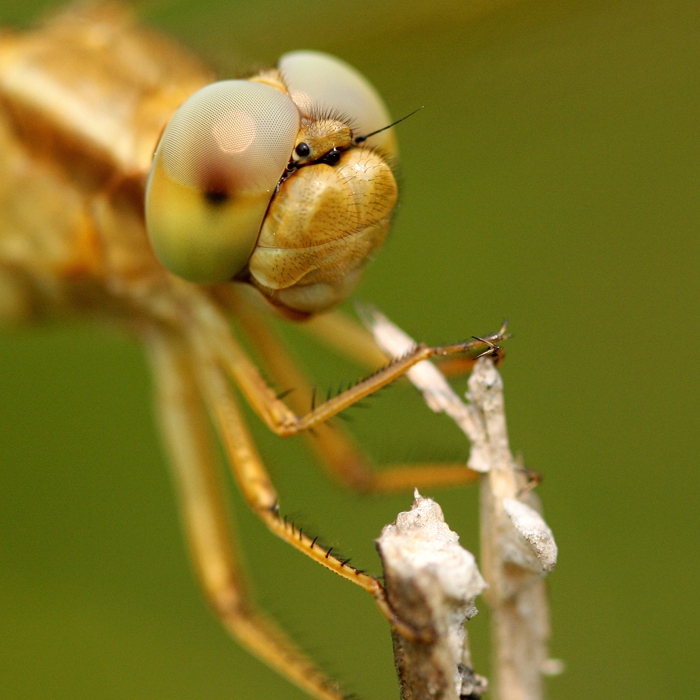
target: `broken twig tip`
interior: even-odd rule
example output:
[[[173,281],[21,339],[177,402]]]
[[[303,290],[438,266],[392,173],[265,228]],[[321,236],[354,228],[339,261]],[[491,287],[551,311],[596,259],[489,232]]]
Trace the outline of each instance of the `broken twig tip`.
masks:
[[[434,500],[422,497],[416,489],[414,502],[410,511],[400,513],[393,524],[385,526],[376,544],[384,567],[388,600],[398,617],[434,641],[428,644],[407,639],[394,632],[394,652],[403,700],[457,700],[461,697],[479,697],[486,687],[486,680],[473,673],[464,623],[476,614],[474,600],[486,587],[473,555],[459,545],[459,537],[445,522],[442,510]]]

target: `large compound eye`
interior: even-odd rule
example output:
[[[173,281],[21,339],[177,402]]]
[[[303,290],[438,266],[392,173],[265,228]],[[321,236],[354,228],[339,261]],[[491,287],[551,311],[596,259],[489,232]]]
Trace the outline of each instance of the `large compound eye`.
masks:
[[[377,91],[361,74],[348,64],[332,56],[320,52],[308,51],[298,51],[282,55],[278,66],[293,100],[304,116],[314,117],[324,113],[349,119],[355,136],[363,136],[387,126],[391,123],[388,111]],[[367,140],[367,145],[380,147],[391,155],[395,154],[396,148],[392,130],[387,130]]]
[[[179,108],[166,128],[157,149],[146,192],[146,219],[148,233],[156,255],[169,270],[190,281],[202,283],[216,283],[230,280],[244,267],[255,245],[264,215],[293,150],[300,123],[299,111],[287,95],[267,85],[246,81],[232,80],[212,84],[198,91]]]

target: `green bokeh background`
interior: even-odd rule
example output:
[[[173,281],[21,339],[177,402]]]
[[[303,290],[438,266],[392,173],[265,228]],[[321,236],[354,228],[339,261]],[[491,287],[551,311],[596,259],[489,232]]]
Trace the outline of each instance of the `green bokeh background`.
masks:
[[[546,477],[539,491],[560,548],[560,563],[550,579],[554,656],[565,659],[567,672],[547,683],[550,699],[694,697],[698,686],[698,349],[700,4],[693,0],[592,0],[500,2],[310,2],[154,0],[139,5],[143,19],[179,37],[227,75],[251,65],[270,64],[286,49],[315,48],[338,54],[360,68],[377,86],[397,116],[424,104],[426,109],[400,126],[403,194],[396,226],[386,248],[370,269],[357,297],[372,302],[415,337],[435,344],[495,330],[506,315],[515,334],[503,369],[512,447]],[[0,349],[0,699],[303,699],[303,695],[231,642],[204,606],[191,575],[179,534],[174,498],[152,418],[150,377],[140,349],[131,339],[83,325],[1,332]],[[369,597],[290,550],[263,529],[232,490],[237,524],[261,605],[350,690],[369,700],[398,698],[388,630]],[[372,540],[411,501],[410,495],[374,498],[350,496],[322,478],[300,442],[274,439],[252,421],[288,512],[293,512],[368,570],[380,571]],[[352,425],[376,460],[465,457],[465,443],[454,427],[430,415],[408,386],[388,391]],[[433,491],[465,545],[478,550],[476,491]],[[290,332],[290,338],[322,386],[353,378],[360,372]],[[478,670],[488,673],[488,618],[484,610],[469,625]],[[45,1],[0,5],[1,24],[25,24],[41,14]]]

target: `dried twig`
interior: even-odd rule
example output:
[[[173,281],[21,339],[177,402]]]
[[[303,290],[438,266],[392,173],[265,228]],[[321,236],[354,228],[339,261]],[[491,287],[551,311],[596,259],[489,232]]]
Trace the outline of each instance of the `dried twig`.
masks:
[[[549,636],[549,614],[543,577],[555,567],[557,548],[550,530],[539,513],[537,499],[531,492],[518,499],[526,480],[510,452],[506,427],[502,379],[492,363],[484,359],[478,363],[469,381],[469,398],[475,419],[483,428],[484,443],[480,446],[490,465],[490,470],[481,480],[481,552],[482,566],[489,588],[485,595],[492,612],[494,695],[499,700],[539,700],[543,697],[542,676],[547,655],[547,643]]]
[[[479,360],[469,381],[468,405],[464,403],[452,390],[440,372],[429,362],[419,363],[408,375],[434,411],[445,412],[457,422],[471,442],[470,468],[481,471],[481,520],[482,566],[488,586],[485,596],[492,611],[494,694],[496,700],[540,700],[543,696],[542,675],[560,671],[560,664],[547,659],[547,643],[549,635],[549,616],[543,577],[554,568],[558,551],[551,532],[541,516],[538,499],[526,487],[524,470],[518,466],[509,449],[501,378],[490,359]],[[431,694],[424,690],[438,671],[438,664],[420,664],[408,672],[399,654],[409,645],[394,642],[403,698],[452,698],[449,694]],[[378,343],[387,353],[395,357],[403,355],[415,342],[375,310],[363,314]],[[391,604],[406,612],[405,621],[411,621],[411,587],[398,587]],[[411,545],[406,543],[406,555],[410,555]],[[409,598],[401,602],[402,590]],[[420,627],[422,621],[419,615],[415,623]],[[444,595],[444,590],[438,587],[438,595]],[[477,691],[470,697],[480,697]]]
[[[395,661],[400,683],[402,700],[458,700],[462,698],[479,698],[486,687],[486,681],[473,672],[464,622],[477,614],[473,599],[486,588],[473,556],[458,544],[459,537],[446,525],[440,506],[433,500],[421,497],[416,490],[412,511],[400,513],[395,523],[385,526],[377,543],[384,570],[389,601],[400,618],[410,622],[425,641],[411,641],[393,631]]]

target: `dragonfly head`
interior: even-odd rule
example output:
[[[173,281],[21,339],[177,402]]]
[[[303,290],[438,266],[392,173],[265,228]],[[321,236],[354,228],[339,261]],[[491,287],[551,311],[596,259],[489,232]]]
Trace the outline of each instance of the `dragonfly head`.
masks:
[[[277,69],[248,80],[229,80],[208,85],[193,95],[173,114],[156,150],[146,192],[146,225],[153,249],[166,269],[194,283],[210,284],[242,279],[256,286],[273,303],[305,314],[329,309],[347,297],[359,280],[362,269],[385,239],[398,192],[390,164],[397,153],[392,131],[381,129],[391,121],[381,98],[363,76],[340,60],[318,52],[301,51],[283,55]]]

